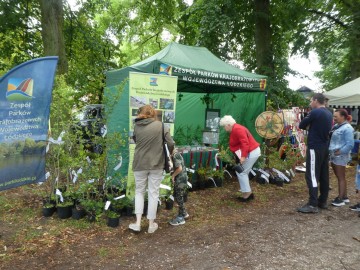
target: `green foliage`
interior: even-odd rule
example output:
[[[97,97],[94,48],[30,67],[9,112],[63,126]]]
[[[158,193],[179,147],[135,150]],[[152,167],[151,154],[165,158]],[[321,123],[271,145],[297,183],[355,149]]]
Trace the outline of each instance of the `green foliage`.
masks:
[[[233,154],[228,147],[226,148],[222,148],[219,152],[219,157],[221,161],[232,165],[235,165],[235,159]]]
[[[112,211],[108,210],[107,212],[106,210],[106,216],[109,218],[119,218],[120,216],[120,214],[114,211]]]
[[[360,38],[358,34],[360,30],[360,16],[358,11],[360,10],[360,2],[357,0],[349,0],[345,1],[329,0],[324,5],[324,1],[296,0],[297,6],[298,17],[300,17],[299,24],[294,30],[294,41],[293,52],[299,52],[306,56],[308,55],[310,50],[315,50],[319,56],[321,65],[323,66],[323,70],[317,73],[321,80],[325,85],[325,89],[330,90],[350,80],[360,76],[360,53],[358,49]]]
[[[195,127],[189,125],[187,126],[176,126],[176,128],[174,132],[174,140],[176,144],[176,145],[180,146],[201,144],[202,140],[202,129],[199,125]]]
[[[288,137],[286,137],[284,142],[281,146],[279,152],[275,147],[271,147],[264,144],[262,146],[262,158],[257,165],[257,167],[262,168],[268,167],[277,169],[283,171],[291,169],[299,163],[303,161],[303,157],[301,155],[298,145],[292,145],[290,142]]]
[[[213,170],[212,173],[211,177],[212,176],[214,178],[222,179],[223,181],[224,177],[224,171],[220,169],[221,170]]]

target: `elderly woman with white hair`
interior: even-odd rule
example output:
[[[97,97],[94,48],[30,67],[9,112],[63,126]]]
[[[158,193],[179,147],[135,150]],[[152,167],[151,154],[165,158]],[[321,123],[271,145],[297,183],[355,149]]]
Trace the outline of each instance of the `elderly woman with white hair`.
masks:
[[[260,145],[254,138],[247,128],[239,124],[237,124],[233,117],[229,115],[225,115],[220,121],[220,126],[223,126],[225,130],[230,133],[229,142],[229,146],[230,150],[234,153],[238,163],[242,165],[244,171],[240,172],[236,171],[236,173],[239,183],[242,194],[242,197],[238,197],[241,202],[247,202],[254,199],[254,195],[251,190],[248,174],[256,161],[261,156]]]

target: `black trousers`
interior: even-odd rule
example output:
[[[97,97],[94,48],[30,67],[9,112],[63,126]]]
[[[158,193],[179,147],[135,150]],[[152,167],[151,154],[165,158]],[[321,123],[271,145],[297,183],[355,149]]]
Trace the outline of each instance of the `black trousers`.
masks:
[[[329,190],[329,152],[327,147],[323,149],[313,149],[307,148],[306,155],[306,171],[305,176],[307,184],[309,191],[309,204],[313,206],[318,206],[318,204],[326,203],[328,198]],[[320,191],[320,194],[318,198],[318,191]]]

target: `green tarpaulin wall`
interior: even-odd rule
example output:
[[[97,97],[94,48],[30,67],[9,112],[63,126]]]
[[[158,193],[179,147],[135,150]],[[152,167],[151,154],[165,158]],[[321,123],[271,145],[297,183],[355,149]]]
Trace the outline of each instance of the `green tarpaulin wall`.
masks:
[[[237,122],[247,127],[259,142],[261,140],[254,128],[255,119],[265,108],[266,90],[266,77],[244,71],[222,61],[205,48],[188,46],[175,43],[171,43],[160,52],[141,62],[122,69],[107,72],[105,99],[105,107],[107,111],[107,119],[108,133],[121,132],[127,140],[122,149],[110,149],[110,154],[121,153],[122,158],[121,175],[126,176],[128,167],[128,146],[127,142],[129,122],[129,87],[128,80],[129,72],[153,73],[157,74],[167,72],[174,76],[178,76],[178,97],[176,105],[176,111],[175,130],[180,127],[204,128],[206,105],[202,103],[201,98],[208,93],[213,100],[212,109],[220,109],[221,115],[232,115]],[[120,161],[109,157],[108,162],[109,168],[115,167]]]

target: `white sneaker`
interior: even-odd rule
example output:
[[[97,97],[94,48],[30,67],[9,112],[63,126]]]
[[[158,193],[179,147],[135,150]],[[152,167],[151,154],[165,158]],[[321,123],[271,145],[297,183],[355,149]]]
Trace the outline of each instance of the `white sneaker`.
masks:
[[[349,204],[350,202],[349,198],[348,197],[344,197],[343,200],[345,204]]]
[[[141,228],[141,226],[136,224],[137,223],[132,223],[130,224],[129,225],[129,229],[136,232],[140,232]]]
[[[152,226],[150,227],[149,225],[148,232],[149,233],[154,233],[158,228],[158,224],[154,222]]]

